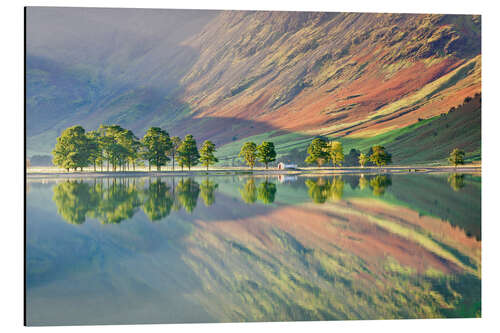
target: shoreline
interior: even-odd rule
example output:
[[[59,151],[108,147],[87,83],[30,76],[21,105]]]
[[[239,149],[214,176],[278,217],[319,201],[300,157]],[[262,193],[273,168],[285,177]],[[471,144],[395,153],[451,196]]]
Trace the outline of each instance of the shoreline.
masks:
[[[343,167],[303,168],[279,170],[277,169],[259,169],[255,170],[245,169],[223,169],[207,170],[175,171],[168,170],[162,171],[131,171],[103,172],[97,171],[49,172],[29,172],[25,173],[27,179],[54,178],[89,178],[144,177],[192,176],[217,176],[240,175],[294,175],[298,176],[302,175],[306,176],[354,174],[362,174],[381,173],[385,174],[438,173],[481,173],[481,166],[473,165],[469,166],[454,167],[452,166],[409,166],[367,167],[363,168],[357,167]]]

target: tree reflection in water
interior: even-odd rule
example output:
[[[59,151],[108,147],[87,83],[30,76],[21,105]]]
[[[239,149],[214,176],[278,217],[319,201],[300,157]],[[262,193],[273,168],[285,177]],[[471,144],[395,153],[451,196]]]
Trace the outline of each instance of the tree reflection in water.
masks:
[[[326,180],[321,177],[315,181],[311,179],[306,179],[305,183],[308,188],[308,192],[311,199],[316,203],[325,203],[329,199],[333,201],[338,201],[342,199],[344,187],[344,182],[341,176],[337,176],[330,179]]]
[[[170,186],[159,178],[149,181],[148,185],[135,179],[121,178],[112,179],[108,178],[89,182],[70,180],[57,184],[54,188],[53,200],[57,207],[59,215],[68,222],[74,224],[83,224],[87,218],[95,218],[103,224],[115,224],[132,218],[140,207],[151,221],[158,221],[164,219],[173,211],[177,211],[182,207],[187,212],[192,213],[196,206],[200,191],[205,205],[209,206],[215,203],[215,194],[218,184],[208,179],[202,182],[201,187],[193,178],[182,179],[175,184],[174,178]]]
[[[217,184],[213,181],[207,178],[201,182],[200,188],[201,196],[205,205],[205,206],[209,207],[215,203],[215,192],[218,187],[218,184]]]
[[[460,191],[464,186],[465,188],[465,176],[462,174],[452,173],[448,178],[448,184],[449,182],[451,188],[455,191]]]

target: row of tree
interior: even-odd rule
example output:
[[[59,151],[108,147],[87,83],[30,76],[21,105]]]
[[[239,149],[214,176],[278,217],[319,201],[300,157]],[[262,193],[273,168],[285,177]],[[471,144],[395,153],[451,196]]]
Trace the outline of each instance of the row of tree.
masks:
[[[118,125],[101,125],[97,130],[86,132],[82,126],[77,125],[65,129],[59,137],[52,153],[54,165],[64,168],[68,171],[71,169],[75,170],[90,166],[96,171],[99,166],[102,172],[106,163],[106,171],[114,170],[129,170],[131,165],[134,171],[137,165],[143,165],[146,161],[151,171],[151,166],[155,166],[159,172],[162,166],[166,165],[168,161],[172,160],[172,169],[174,169],[174,160],[182,168],[187,167],[188,169],[200,163],[207,168],[219,161],[215,156],[216,148],[214,143],[209,140],[204,141],[199,152],[196,141],[190,133],[183,140],[175,136],[170,137],[166,131],[158,127],[149,128],[142,139],[135,136],[133,132]]]
[[[342,165],[345,159],[342,143],[338,141],[328,141],[322,137],[313,139],[307,150],[308,155],[304,162],[311,164],[315,163],[320,167],[330,161],[334,167]],[[358,164],[363,167],[370,162],[380,167],[392,163],[392,157],[383,146],[377,145],[370,148],[369,152],[367,154],[361,153],[358,156]]]
[[[239,155],[247,164],[252,170],[258,160],[259,161],[264,164],[266,169],[268,169],[268,164],[276,160],[276,153],[275,148],[273,142],[264,141],[259,145],[253,142],[246,142],[242,147],[240,151]]]

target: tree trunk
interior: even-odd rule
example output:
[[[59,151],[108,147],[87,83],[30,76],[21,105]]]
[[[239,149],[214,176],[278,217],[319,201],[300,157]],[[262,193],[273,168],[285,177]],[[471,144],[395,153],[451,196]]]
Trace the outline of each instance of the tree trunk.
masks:
[[[175,154],[172,154],[172,171],[175,171],[175,166],[174,168],[175,160]]]
[[[265,168],[268,169],[268,163],[265,163]]]
[[[151,163],[149,160],[148,165],[149,172],[151,172]]]

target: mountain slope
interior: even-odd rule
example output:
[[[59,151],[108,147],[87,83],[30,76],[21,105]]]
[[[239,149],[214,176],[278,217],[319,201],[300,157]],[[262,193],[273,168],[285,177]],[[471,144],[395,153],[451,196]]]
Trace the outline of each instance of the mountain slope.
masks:
[[[221,152],[233,150],[231,146],[251,136],[264,138],[284,136],[290,144],[301,145],[315,134],[352,140],[368,138],[410,126],[422,118],[429,118],[445,112],[481,90],[481,25],[479,16],[339,13],[213,11],[127,10],[92,10],[72,9],[70,13],[47,23],[47,16],[54,15],[51,9],[30,8],[28,12],[28,109],[28,154],[49,152],[58,134],[64,127],[77,123],[93,129],[101,123],[119,123],[142,135],[148,126],[164,126],[173,135],[184,135],[190,131],[200,140],[209,138],[222,147]],[[62,30],[71,21],[76,28],[70,33]],[[74,31],[79,31],[77,43]]]

